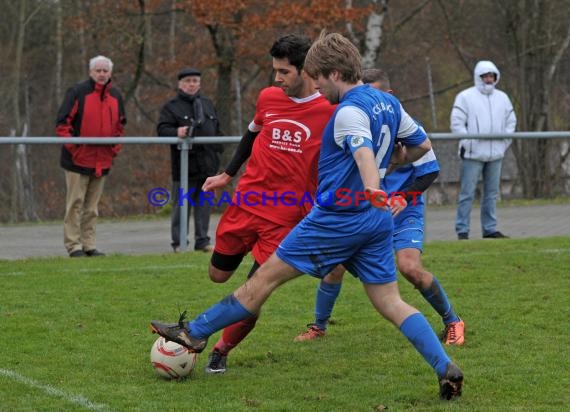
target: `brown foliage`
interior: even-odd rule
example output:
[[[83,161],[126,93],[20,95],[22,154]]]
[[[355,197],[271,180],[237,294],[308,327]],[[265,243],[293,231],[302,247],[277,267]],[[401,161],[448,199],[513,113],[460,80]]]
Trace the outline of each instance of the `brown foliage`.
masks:
[[[472,83],[471,69],[478,59],[492,59],[504,73],[500,86],[513,97],[522,130],[533,128],[547,129],[568,129],[567,110],[570,101],[568,84],[569,52],[564,52],[550,81],[545,77],[553,55],[560,48],[570,11],[563,0],[507,2],[483,0],[476,3],[457,0],[400,0],[396,2],[352,0],[352,8],[346,9],[346,2],[334,0],[147,0],[124,2],[110,0],[61,0],[63,13],[63,63],[62,84],[67,87],[87,77],[87,59],[98,54],[108,55],[114,62],[113,83],[125,93],[129,92],[127,136],[154,136],[160,106],[175,93],[177,71],[183,66],[194,66],[202,69],[202,92],[215,100],[224,120],[222,127],[226,134],[234,135],[250,121],[258,91],[272,82],[271,60],[268,51],[276,37],[288,32],[300,31],[314,37],[323,29],[350,34],[363,52],[368,17],[372,11],[385,14],[377,64],[389,73],[395,90],[411,114],[423,123],[429,131],[448,131],[449,110],[456,92]],[[28,0],[29,8],[23,61],[21,110],[29,127],[29,136],[50,136],[54,134],[55,114],[60,103],[56,101],[54,57],[57,51],[54,14],[48,2]],[[168,147],[127,145],[117,159],[104,194],[102,216],[154,212],[145,199],[151,187],[170,185]],[[64,183],[59,163],[59,147],[32,146],[29,157],[36,195],[37,213],[43,219],[61,218],[63,211]],[[14,41],[17,30],[18,2],[0,0],[0,50],[3,56],[0,66],[2,73],[13,73]],[[9,179],[12,162],[9,146],[0,145],[0,221],[5,221],[9,215],[11,184]],[[0,103],[0,135],[8,136],[14,122],[12,76],[0,77],[0,90],[5,98]],[[536,157],[526,164],[557,164],[542,174],[542,182],[555,178],[566,155],[555,146],[530,152],[549,157],[548,162]],[[432,109],[428,103],[427,62],[431,64],[437,127],[432,122]],[[442,159],[443,166],[453,165],[454,157]],[[557,191],[561,185],[541,185]],[[536,173],[534,169],[528,172],[528,180]],[[243,116],[238,118],[237,104]]]

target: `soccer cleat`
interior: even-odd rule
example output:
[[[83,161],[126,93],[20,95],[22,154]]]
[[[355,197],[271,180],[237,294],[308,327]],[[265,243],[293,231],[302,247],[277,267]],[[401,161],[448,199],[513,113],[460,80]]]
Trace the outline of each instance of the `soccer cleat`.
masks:
[[[445,329],[442,336],[443,343],[447,345],[463,345],[465,339],[464,335],[465,327],[464,321],[460,319],[460,320],[446,325]]]
[[[201,353],[207,345],[207,339],[197,339],[192,337],[189,330],[184,323],[184,320],[186,316],[186,310],[180,315],[178,323],[164,323],[155,320],[151,321],[151,329],[152,333],[156,333],[163,337],[168,341],[173,341],[187,348],[189,352],[196,353]]]
[[[295,338],[294,341],[298,342],[312,340],[323,337],[326,335],[326,331],[318,327],[317,325],[313,324],[307,324],[308,328],[307,331],[306,331]]]
[[[440,397],[443,400],[450,400],[456,397],[460,397],[462,393],[463,378],[463,374],[461,370],[454,364],[450,363],[447,368],[446,372],[443,376],[439,377]]]
[[[208,362],[205,368],[205,372],[208,374],[216,374],[225,373],[227,368],[226,367],[227,355],[223,355],[219,350],[214,348],[212,352],[211,351],[208,358]]]

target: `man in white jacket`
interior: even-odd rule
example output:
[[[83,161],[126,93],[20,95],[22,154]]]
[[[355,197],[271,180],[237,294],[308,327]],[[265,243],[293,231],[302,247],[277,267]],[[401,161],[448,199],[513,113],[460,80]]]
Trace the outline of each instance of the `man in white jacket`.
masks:
[[[459,145],[459,154],[462,160],[461,181],[455,228],[459,240],[469,239],[470,215],[479,177],[483,175],[483,188],[481,206],[481,217],[482,233],[484,238],[507,238],[504,234],[497,230],[496,203],[499,193],[502,161],[506,151],[511,143],[511,139],[461,139]],[[479,61],[474,68],[474,86],[460,92],[456,97],[451,113],[451,131],[455,133],[474,134],[513,133],[516,127],[516,118],[512,104],[506,93],[495,88],[500,79],[500,72],[492,61]]]

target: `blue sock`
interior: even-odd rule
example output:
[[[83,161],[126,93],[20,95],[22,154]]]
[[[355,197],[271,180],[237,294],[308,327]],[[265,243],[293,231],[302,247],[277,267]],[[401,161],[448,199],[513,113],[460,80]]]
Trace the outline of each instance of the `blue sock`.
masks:
[[[426,289],[420,291],[420,292],[426,300],[436,311],[441,317],[445,325],[450,324],[448,323],[459,321],[459,317],[455,313],[447,297],[445,292],[436,277],[433,276],[432,284]]]
[[[443,376],[448,365],[451,361],[433,330],[424,316],[420,313],[415,313],[406,318],[400,326],[400,330],[413,345],[416,349],[433,368],[436,372],[438,376]]]
[[[199,315],[192,321],[188,322],[192,337],[199,339],[207,338],[216,332],[240,320],[253,316],[253,313],[249,312],[232,294],[226,297]]]
[[[342,283],[329,283],[321,281],[317,290],[317,294],[315,306],[315,322],[316,326],[325,331],[335,303],[341,289]]]

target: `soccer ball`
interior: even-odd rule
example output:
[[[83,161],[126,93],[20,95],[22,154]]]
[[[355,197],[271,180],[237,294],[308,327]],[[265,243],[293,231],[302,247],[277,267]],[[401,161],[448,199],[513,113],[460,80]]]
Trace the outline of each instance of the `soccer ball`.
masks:
[[[197,354],[188,352],[188,349],[172,341],[166,341],[163,337],[159,337],[152,346],[150,353],[151,364],[158,375],[167,379],[181,379],[189,375],[195,365],[197,358]]]

